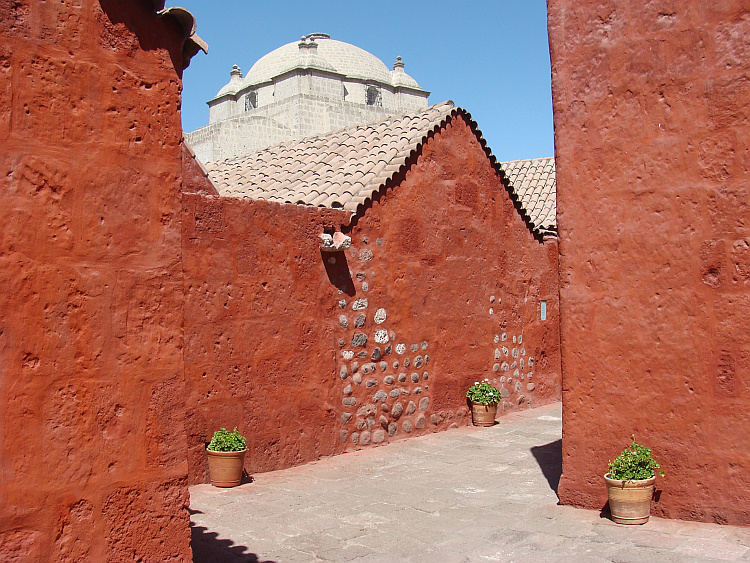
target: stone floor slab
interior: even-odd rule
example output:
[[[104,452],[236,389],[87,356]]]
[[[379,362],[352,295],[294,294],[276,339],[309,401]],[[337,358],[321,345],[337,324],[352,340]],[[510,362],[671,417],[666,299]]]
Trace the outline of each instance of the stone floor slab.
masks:
[[[670,562],[750,561],[750,529],[653,518],[642,527],[620,526],[601,516],[599,512],[559,506],[554,489],[560,470],[561,405],[555,404],[508,415],[492,428],[465,427],[396,442],[388,445],[320,460],[303,466],[254,476],[254,481],[232,489],[219,489],[203,484],[191,488],[194,563],[278,563],[354,561],[358,563],[474,563],[496,561],[521,563]],[[535,455],[545,455],[545,472],[540,466]]]

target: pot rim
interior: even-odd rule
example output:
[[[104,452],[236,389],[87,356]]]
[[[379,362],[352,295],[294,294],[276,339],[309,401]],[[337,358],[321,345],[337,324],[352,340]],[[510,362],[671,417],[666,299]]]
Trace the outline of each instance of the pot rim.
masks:
[[[656,480],[656,475],[650,478],[646,479],[628,479],[624,480],[614,479],[609,477],[610,473],[606,473],[603,477],[608,484],[622,488],[627,488],[646,487],[654,484]]]
[[[216,455],[227,455],[238,454],[247,452],[247,448],[243,449],[244,450],[227,451],[223,451],[211,450],[206,447],[206,451]]]

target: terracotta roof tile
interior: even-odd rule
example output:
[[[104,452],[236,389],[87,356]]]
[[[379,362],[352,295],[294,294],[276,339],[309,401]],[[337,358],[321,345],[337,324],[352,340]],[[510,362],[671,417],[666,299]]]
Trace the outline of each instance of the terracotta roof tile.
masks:
[[[223,196],[269,200],[278,202],[341,208],[352,212],[352,217],[361,211],[375,193],[398,173],[429,137],[456,115],[462,114],[471,125],[493,165],[505,180],[507,187],[531,229],[540,234],[555,230],[555,175],[553,158],[547,158],[497,163],[469,113],[448,101],[411,114],[406,114],[317,136],[276,145],[259,152],[206,165],[209,176]]]

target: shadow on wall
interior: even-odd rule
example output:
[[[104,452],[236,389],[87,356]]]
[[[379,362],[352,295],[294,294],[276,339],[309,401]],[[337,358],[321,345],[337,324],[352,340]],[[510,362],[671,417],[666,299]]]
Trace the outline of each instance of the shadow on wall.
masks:
[[[321,255],[329,281],[344,293],[350,297],[354,296],[356,292],[344,251],[328,252],[321,251]]]
[[[560,439],[553,442],[540,446],[534,446],[530,450],[536,460],[542,471],[552,490],[557,494],[559,482],[562,472],[562,440]]]
[[[277,563],[268,559],[261,561],[256,554],[247,552],[247,547],[235,544],[231,539],[218,539],[216,532],[210,532],[206,527],[198,526],[191,522],[191,546],[193,554],[193,563]],[[189,510],[190,515],[200,513],[200,511]]]

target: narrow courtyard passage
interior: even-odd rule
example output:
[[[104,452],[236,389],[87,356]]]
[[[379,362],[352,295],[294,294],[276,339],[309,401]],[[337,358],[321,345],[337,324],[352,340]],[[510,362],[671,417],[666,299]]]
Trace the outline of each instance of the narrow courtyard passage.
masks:
[[[556,404],[508,415],[492,428],[465,427],[402,441],[384,447],[332,457],[292,469],[255,475],[253,482],[228,490],[201,484],[191,488],[194,562],[272,562],[285,563],[325,561],[465,563],[493,561],[510,562],[671,562],[750,561],[750,528],[655,519],[642,526],[617,526],[598,512],[558,506],[555,491],[560,474],[561,407]]]

